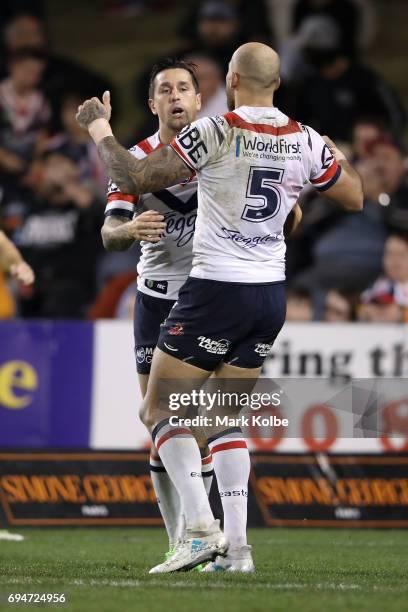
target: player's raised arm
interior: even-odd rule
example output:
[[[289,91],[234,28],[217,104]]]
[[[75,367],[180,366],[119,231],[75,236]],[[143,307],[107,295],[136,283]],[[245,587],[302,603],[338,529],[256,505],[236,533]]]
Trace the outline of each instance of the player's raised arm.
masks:
[[[154,152],[144,159],[138,160],[115,140],[109,122],[111,110],[109,92],[105,92],[103,96],[103,103],[96,97],[86,101],[79,107],[76,118],[80,125],[88,130],[98,148],[99,155],[104,163],[108,174],[123,193],[137,195],[163,189],[188,179],[191,175],[191,170],[179,155],[175,153],[171,147],[166,146]]]
[[[325,195],[337,203],[343,208],[350,211],[360,211],[363,207],[363,190],[360,176],[348,161],[345,155],[328,136],[322,137],[333,155],[336,162],[341,168],[340,176],[333,186],[329,187],[325,192]]]
[[[323,137],[309,126],[302,126],[309,150],[311,166],[309,168],[309,180],[316,189],[348,211],[360,211],[363,206],[363,193],[361,180],[358,174],[349,163],[344,153],[327,136]]]

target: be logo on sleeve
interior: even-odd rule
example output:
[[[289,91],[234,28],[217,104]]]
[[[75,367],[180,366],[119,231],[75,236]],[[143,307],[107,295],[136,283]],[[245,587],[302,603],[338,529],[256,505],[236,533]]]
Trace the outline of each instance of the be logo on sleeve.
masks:
[[[202,156],[202,152],[207,153],[207,148],[204,143],[198,129],[189,125],[181,133],[178,138],[178,142],[182,149],[196,165]]]

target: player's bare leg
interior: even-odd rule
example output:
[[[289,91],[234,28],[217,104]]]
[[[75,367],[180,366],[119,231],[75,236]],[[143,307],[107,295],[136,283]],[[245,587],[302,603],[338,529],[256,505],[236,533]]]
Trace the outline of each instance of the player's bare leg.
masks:
[[[205,572],[219,571],[240,572],[248,573],[255,571],[251,553],[251,548],[247,543],[247,537],[246,532],[247,520],[248,483],[250,471],[250,458],[246,442],[239,428],[215,427],[209,433],[209,444],[213,457],[213,462],[224,513],[224,533],[229,543],[229,549],[226,558],[219,557],[204,568]],[[223,362],[217,369],[212,380],[217,388],[227,393],[237,391],[250,394],[260,374],[261,368],[241,368]],[[229,407],[227,411],[230,416],[238,416],[241,407],[237,405],[236,409]],[[219,406],[218,411],[223,409]]]
[[[180,496],[186,523],[186,539],[178,545],[175,555],[167,562],[150,570],[155,573],[159,573],[191,569],[205,560],[209,560],[227,551],[227,544],[212,513],[201,475],[201,454],[196,440],[188,427],[178,425],[176,416],[169,409],[169,396],[176,393],[191,393],[210,376],[210,372],[193,366],[156,349],[153,357],[150,378],[141,416],[145,424],[152,433],[152,438],[161,459]]]

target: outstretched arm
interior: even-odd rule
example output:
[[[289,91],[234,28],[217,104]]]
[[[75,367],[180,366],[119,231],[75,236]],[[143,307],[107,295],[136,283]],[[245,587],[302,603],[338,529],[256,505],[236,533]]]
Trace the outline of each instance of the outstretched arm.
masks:
[[[8,239],[4,233],[0,229],[0,269],[11,274],[11,276],[15,278],[24,285],[31,285],[35,279],[34,273],[30,266],[24,261],[22,255],[12,242]]]
[[[168,146],[163,147],[142,160],[138,160],[115,140],[109,122],[111,110],[109,92],[104,92],[102,104],[96,97],[86,101],[79,107],[76,118],[80,125],[88,130],[98,148],[98,152],[106,167],[108,175],[123,193],[136,195],[160,190],[188,179],[193,172],[174,151]]]
[[[99,155],[106,166],[107,172],[122,193],[137,195],[157,191],[181,182],[189,178],[192,172],[171,147],[166,146],[154,152],[142,160],[138,160],[116,141],[113,135],[100,139],[97,146]]]

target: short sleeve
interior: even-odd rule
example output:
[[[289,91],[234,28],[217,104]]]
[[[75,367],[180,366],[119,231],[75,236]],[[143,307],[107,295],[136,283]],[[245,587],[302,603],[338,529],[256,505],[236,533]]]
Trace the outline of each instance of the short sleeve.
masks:
[[[308,145],[310,149],[311,159],[311,166],[309,179],[311,184],[320,191],[324,191],[333,186],[337,181],[341,173],[341,167],[336,161],[332,153],[320,134],[308,126],[302,126],[304,132],[307,137]]]
[[[223,117],[217,116],[202,118],[188,125],[171,141],[170,145],[173,149],[193,171],[198,171],[212,161],[218,157],[221,149],[225,140],[225,132],[228,125]]]

